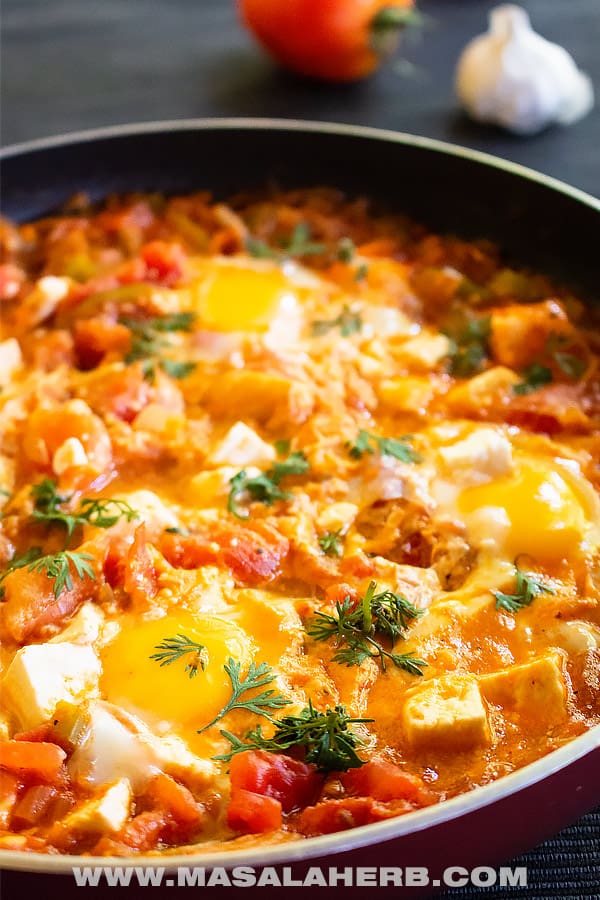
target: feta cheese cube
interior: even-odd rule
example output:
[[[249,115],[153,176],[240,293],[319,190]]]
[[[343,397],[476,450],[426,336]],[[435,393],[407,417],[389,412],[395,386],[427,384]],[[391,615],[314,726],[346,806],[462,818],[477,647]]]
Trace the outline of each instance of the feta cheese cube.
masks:
[[[431,679],[409,692],[402,708],[401,716],[403,729],[409,743],[414,746],[435,746],[457,749],[469,749],[474,746],[489,743],[492,737],[486,711],[475,676],[466,674],[452,674]]]
[[[537,724],[544,727],[562,720],[566,714],[567,695],[565,682],[562,673],[562,658],[558,652],[480,678],[481,691],[488,701],[498,706],[510,715],[523,716],[531,726]]]
[[[76,644],[91,644],[97,640],[105,620],[104,612],[93,602],[85,602],[60,634],[49,640],[49,644],[62,644],[66,642]]]
[[[59,303],[69,293],[71,282],[69,278],[47,275],[39,279],[29,294],[24,298],[21,308],[27,322],[31,327],[39,324],[52,315]]]
[[[109,786],[99,795],[86,802],[67,815],[62,823],[70,831],[81,833],[103,833],[119,831],[128,819],[130,811],[132,796],[132,791],[129,781],[125,778],[121,778]]]
[[[422,333],[406,341],[399,346],[395,354],[401,362],[422,371],[427,371],[433,369],[446,356],[450,354],[450,340],[444,334],[423,331]]]
[[[5,706],[18,720],[23,730],[31,729],[49,720],[60,701],[76,703],[96,693],[101,670],[100,661],[91,647],[66,642],[28,645],[22,648],[15,655],[4,677],[1,688]]]
[[[16,338],[10,338],[0,343],[0,386],[4,387],[8,385],[13,377],[21,367],[23,362],[22,355],[19,343]]]
[[[54,453],[52,460],[52,467],[55,474],[60,475],[68,469],[72,467],[84,466],[88,465],[89,460],[84,448],[78,438],[70,437],[61,444]]]
[[[456,479],[467,485],[484,483],[511,472],[513,468],[512,446],[509,440],[501,433],[492,427],[482,427],[476,429],[464,439],[440,449],[439,453],[447,467],[451,469]]]
[[[261,439],[257,433],[243,422],[237,421],[229,430],[210,456],[208,462],[217,465],[225,465],[242,467],[250,465],[261,466],[273,461],[276,455],[273,447]]]
[[[98,786],[110,784],[119,779],[127,779],[136,791],[144,786],[150,777],[158,771],[151,748],[143,743],[140,738],[137,720],[105,702],[98,702],[91,705],[89,711],[89,727],[84,741],[75,749],[68,763],[69,772],[74,779],[83,784]]]
[[[150,536],[157,532],[161,532],[166,528],[179,526],[179,521],[172,509],[165,505],[159,496],[151,490],[141,489],[130,493],[119,494],[119,499],[126,501],[136,513],[138,517],[133,524],[139,524],[143,521]],[[123,521],[121,523],[124,528],[130,529],[130,524]]]

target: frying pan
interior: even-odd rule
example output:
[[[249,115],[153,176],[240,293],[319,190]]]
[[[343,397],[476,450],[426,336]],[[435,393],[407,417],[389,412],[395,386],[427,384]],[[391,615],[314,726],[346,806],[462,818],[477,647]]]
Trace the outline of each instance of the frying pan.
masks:
[[[208,188],[218,197],[275,182],[283,187],[327,185],[341,188],[352,195],[368,196],[389,210],[406,213],[434,229],[471,239],[484,237],[500,243],[508,262],[537,268],[566,282],[592,303],[597,301],[600,281],[600,202],[591,196],[525,168],[479,153],[428,139],[368,128],[284,120],[221,119],[166,122],[110,128],[9,147],[2,153],[3,213],[21,222],[55,209],[75,192],[84,191],[95,200],[115,191],[148,190],[172,193]],[[394,896],[416,896],[437,892],[446,867],[496,865],[533,846],[600,804],[600,725],[549,755],[491,784],[438,805],[394,819],[344,832],[266,848],[248,846],[229,853],[176,854],[162,859],[136,856],[135,864],[226,866],[292,866],[292,876],[301,879],[308,866],[357,866],[428,867],[429,883],[421,888],[393,888]],[[68,873],[73,865],[90,865],[90,857],[67,857],[5,851],[0,854],[0,867],[40,873]],[[343,897],[365,897],[365,888],[344,888]],[[220,888],[218,897],[237,896],[239,891]]]

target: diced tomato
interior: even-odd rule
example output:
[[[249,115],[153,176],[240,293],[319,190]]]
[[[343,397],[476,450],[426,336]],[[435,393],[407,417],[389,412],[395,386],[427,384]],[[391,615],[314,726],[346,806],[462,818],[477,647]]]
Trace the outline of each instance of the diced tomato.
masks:
[[[17,800],[19,784],[19,780],[15,774],[6,770],[0,769],[0,827],[7,827],[13,807]]]
[[[350,770],[342,776],[342,781],[347,790],[351,793],[359,796],[370,797],[378,801],[386,801],[402,799],[413,802],[418,800],[422,782],[416,777],[405,772],[395,764],[381,760],[369,762],[357,769]]]
[[[35,785],[28,788],[22,793],[12,812],[11,819],[11,827],[20,829],[32,827],[42,821],[50,812],[58,793],[58,789],[51,785]]]
[[[282,562],[289,552],[289,541],[273,527],[263,521],[237,527],[217,526],[207,534],[184,536],[165,533],[160,540],[160,548],[168,562],[172,565],[184,568],[196,568],[210,563],[228,567],[239,582],[252,585],[271,580],[279,574]]]
[[[232,796],[227,811],[227,822],[229,827],[237,831],[252,833],[262,833],[272,831],[282,827],[282,806],[279,800],[239,788]]]
[[[154,223],[155,217],[150,205],[144,200],[132,203],[128,203],[117,208],[108,209],[101,212],[96,216],[95,223],[102,230],[108,232],[118,232],[141,231],[147,229]]]
[[[347,577],[359,578],[365,578],[373,576],[375,569],[375,565],[372,559],[367,558],[361,551],[343,558],[340,562],[340,569],[343,575]]]
[[[164,773],[160,773],[151,780],[146,791],[147,798],[153,807],[167,814],[172,819],[174,824],[188,831],[198,827],[202,819],[202,811],[189,790],[169,776]]]
[[[13,264],[7,263],[0,266],[0,301],[12,300],[17,296],[25,280],[25,272]]]
[[[255,522],[243,528],[238,527],[229,529],[225,528],[215,534],[214,539],[222,548],[221,559],[231,570],[235,578],[244,583],[253,584],[271,580],[279,574],[282,561],[289,553],[289,541],[278,532],[275,528],[264,522]]]
[[[171,565],[179,568],[190,569],[198,568],[205,565],[218,563],[219,549],[217,544],[206,537],[197,535],[183,535],[164,532],[160,538],[159,549]]]
[[[57,599],[54,595],[54,582],[44,572],[30,572],[25,566],[12,571],[4,578],[4,601],[0,607],[0,623],[2,630],[20,644],[41,636],[48,626],[57,625],[68,619],[77,609],[84,600],[90,598],[97,590],[97,583],[88,578],[81,579],[71,570],[72,590],[63,589]]]
[[[323,782],[323,778],[314,767],[284,755],[278,755],[259,750],[244,752],[233,757],[230,764],[230,773],[232,797],[241,789],[276,799],[280,802],[283,812],[287,813],[315,802]]]
[[[15,740],[30,742],[48,742],[52,731],[52,724],[48,722],[28,731],[24,732],[16,733],[13,738]]]
[[[328,800],[303,810],[296,819],[295,826],[303,835],[320,835],[345,830],[400,815],[412,811],[415,807],[406,800],[399,800],[389,803],[382,803],[372,798],[362,797],[350,797],[345,799]]]
[[[141,366],[137,364],[127,366],[119,370],[102,373],[102,378],[94,379],[87,385],[86,396],[91,406],[101,414],[110,413],[127,422],[131,422],[151,401],[153,397],[153,387],[144,378]]]
[[[33,367],[49,372],[53,371],[61,365],[73,365],[75,360],[73,338],[69,331],[57,328],[51,331],[38,333],[28,334],[25,342],[25,350],[27,354],[28,360]]]
[[[53,743],[33,742],[12,740],[0,743],[0,767],[25,777],[30,777],[49,782],[54,781],[60,773],[62,764],[66,757],[65,751]]]
[[[171,244],[157,240],[149,243],[142,247],[141,255],[147,266],[147,280],[156,281],[166,285],[172,285],[178,282],[182,277],[186,260],[186,256],[179,244]]]
[[[106,354],[112,351],[122,354],[128,350],[131,344],[131,332],[126,326],[116,322],[105,316],[100,316],[88,319],[76,320],[74,329],[75,345],[79,367],[88,370],[98,365]]]
[[[136,284],[144,281],[147,275],[147,267],[143,260],[138,257],[126,260],[119,267],[116,274],[119,283],[124,285],[129,284]]]
[[[52,471],[53,456],[68,438],[78,438],[88,459],[88,464],[99,472],[109,469],[112,463],[112,445],[104,423],[101,418],[93,413],[86,403],[80,400],[73,400],[61,405],[37,408],[29,417],[24,426],[22,449],[25,459],[39,468]]]
[[[356,603],[359,595],[357,590],[351,586],[345,583],[338,583],[327,588],[325,592],[325,601],[333,606],[339,602],[341,605],[345,599],[349,598],[352,603]]]
[[[165,813],[157,810],[143,812],[137,815],[123,827],[116,837],[117,840],[138,851],[145,851],[155,848],[167,824],[167,817]]]
[[[149,553],[147,542],[145,524],[141,523],[135,530],[134,540],[127,553],[124,577],[124,589],[129,595],[134,605],[146,607],[149,601],[155,597],[158,590],[157,575]]]
[[[537,433],[551,436],[556,435],[562,430],[561,424],[555,416],[545,413],[536,412],[535,410],[515,409],[506,413],[505,417],[506,423]]]

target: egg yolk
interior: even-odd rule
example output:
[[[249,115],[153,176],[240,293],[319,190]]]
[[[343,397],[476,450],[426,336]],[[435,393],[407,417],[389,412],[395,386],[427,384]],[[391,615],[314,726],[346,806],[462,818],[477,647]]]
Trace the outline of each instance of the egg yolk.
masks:
[[[151,725],[159,721],[175,724],[175,730],[194,732],[212,720],[227,703],[231,695],[231,683],[223,667],[230,657],[240,662],[243,670],[248,668],[255,648],[248,634],[235,623],[215,616],[197,615],[182,610],[159,619],[148,621],[131,618],[112,642],[105,647],[102,655],[103,671],[101,690],[107,699],[137,714]],[[158,644],[179,635],[203,646],[204,669],[200,668],[198,657],[191,651],[166,665],[151,657],[160,652]],[[196,674],[192,677],[185,667],[197,663]]]
[[[275,266],[267,268],[255,268],[232,264],[212,265],[196,284],[194,303],[203,326],[208,329],[223,331],[266,331],[276,317],[293,310],[297,303],[297,292],[281,270]]]
[[[212,721],[231,699],[232,683],[224,668],[230,658],[240,663],[241,675],[245,675],[251,662],[276,667],[289,648],[302,643],[302,637],[293,635],[303,629],[291,604],[281,605],[264,597],[261,592],[248,589],[239,593],[239,603],[232,604],[225,617],[179,610],[158,619],[144,620],[131,616],[125,620],[122,630],[102,651],[103,674],[100,685],[103,697],[142,718],[151,729],[175,734],[184,739],[195,752],[208,753],[207,735],[198,735],[198,730]],[[166,640],[182,637],[203,646],[202,658],[193,650],[168,663],[152,657],[164,651],[158,647]],[[196,673],[191,677],[188,665],[196,665]]]
[[[514,474],[480,485],[464,489],[459,499],[459,509],[468,515],[484,507],[495,507],[505,510],[510,524],[504,544],[504,550],[511,556],[527,554],[541,561],[549,561],[566,558],[578,551],[587,522],[581,503],[575,492],[560,473],[547,467],[524,460]]]

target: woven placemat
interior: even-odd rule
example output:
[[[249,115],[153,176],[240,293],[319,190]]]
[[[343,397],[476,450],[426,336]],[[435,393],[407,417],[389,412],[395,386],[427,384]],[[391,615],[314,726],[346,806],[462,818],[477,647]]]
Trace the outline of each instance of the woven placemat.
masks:
[[[523,900],[551,900],[555,898],[572,898],[578,900],[589,898],[600,900],[600,807],[535,849],[507,863],[510,867],[527,866],[528,882],[526,887],[457,888],[437,895],[441,898],[485,898],[489,900],[505,900],[509,898]]]

